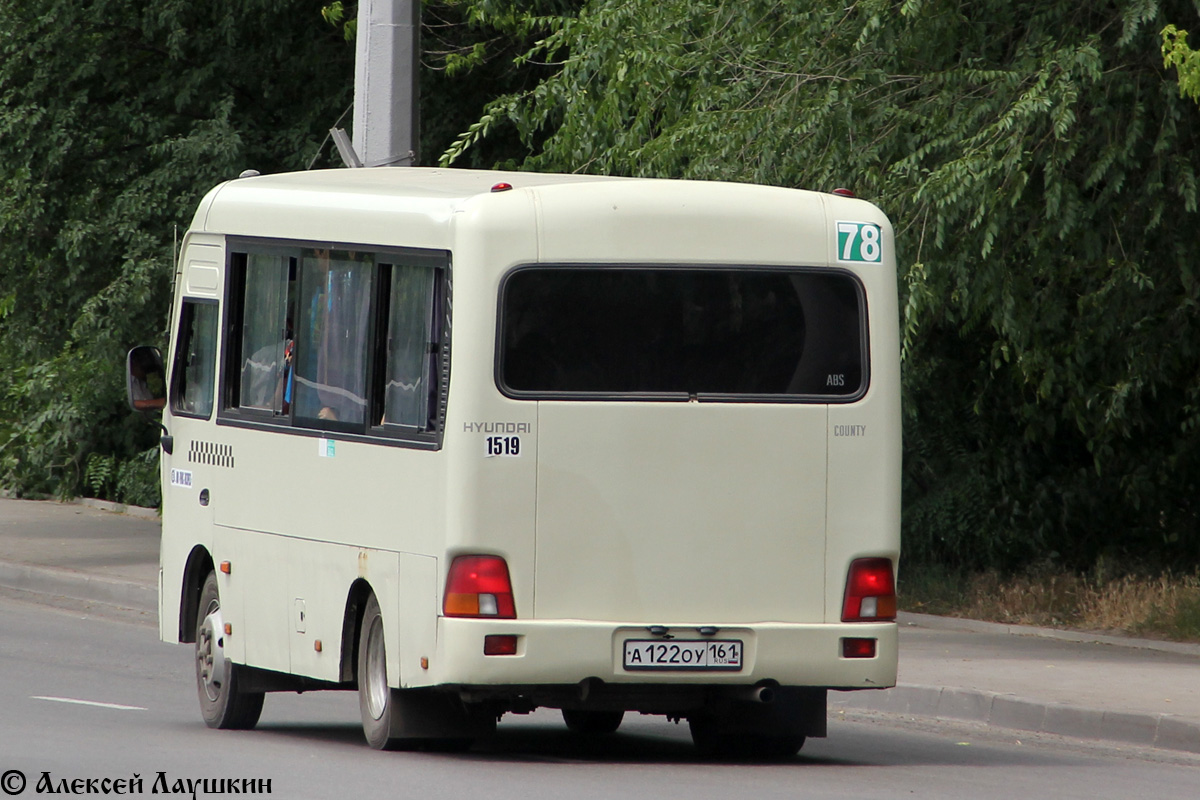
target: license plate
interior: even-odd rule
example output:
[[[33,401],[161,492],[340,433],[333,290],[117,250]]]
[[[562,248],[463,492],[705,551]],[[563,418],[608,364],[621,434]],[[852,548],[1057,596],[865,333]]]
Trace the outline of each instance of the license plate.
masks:
[[[741,671],[743,664],[743,642],[739,640],[628,640],[624,641],[623,666],[627,670]]]

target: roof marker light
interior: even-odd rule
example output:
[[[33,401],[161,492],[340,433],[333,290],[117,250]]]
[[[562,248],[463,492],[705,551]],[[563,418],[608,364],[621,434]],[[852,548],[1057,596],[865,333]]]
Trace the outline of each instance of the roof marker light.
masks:
[[[491,188],[491,192],[495,193],[500,192],[508,191],[514,188],[510,183],[504,182],[500,182],[495,184]]]
[[[856,194],[852,190],[845,188],[840,187],[832,190],[832,194],[844,197],[855,198]]]

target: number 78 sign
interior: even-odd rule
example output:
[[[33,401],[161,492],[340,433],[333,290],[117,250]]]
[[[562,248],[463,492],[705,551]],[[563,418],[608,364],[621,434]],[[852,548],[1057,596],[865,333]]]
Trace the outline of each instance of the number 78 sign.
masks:
[[[842,262],[865,263],[877,263],[881,261],[882,253],[882,239],[880,226],[875,223],[839,221],[836,223],[838,239],[838,260]]]

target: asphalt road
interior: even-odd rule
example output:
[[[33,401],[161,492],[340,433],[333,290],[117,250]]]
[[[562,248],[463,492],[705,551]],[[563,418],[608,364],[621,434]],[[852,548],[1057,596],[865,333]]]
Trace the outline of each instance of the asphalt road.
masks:
[[[617,735],[596,742],[569,735],[555,712],[504,718],[495,737],[464,754],[376,753],[362,742],[355,694],[270,695],[258,730],[250,732],[212,732],[203,725],[195,700],[190,648],[159,643],[151,627],[0,598],[0,791],[26,788],[13,796],[36,796],[39,782],[55,789],[104,787],[99,781],[140,779],[141,794],[178,794],[189,779],[270,781],[270,795],[282,798],[572,798],[898,798],[1130,798],[1147,796],[1192,797],[1200,795],[1200,756],[998,732],[983,726],[910,720],[898,716],[857,712],[834,715],[828,740],[811,740],[795,760],[774,765],[705,763],[695,756],[686,727],[655,717],[630,718]]]

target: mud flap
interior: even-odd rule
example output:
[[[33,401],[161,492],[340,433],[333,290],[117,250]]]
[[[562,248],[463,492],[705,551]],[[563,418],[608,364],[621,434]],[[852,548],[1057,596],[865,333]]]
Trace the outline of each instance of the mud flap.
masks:
[[[476,739],[494,734],[496,725],[496,717],[489,707],[468,707],[454,694],[422,689],[391,689],[389,702],[390,708],[388,738],[398,740]]]

